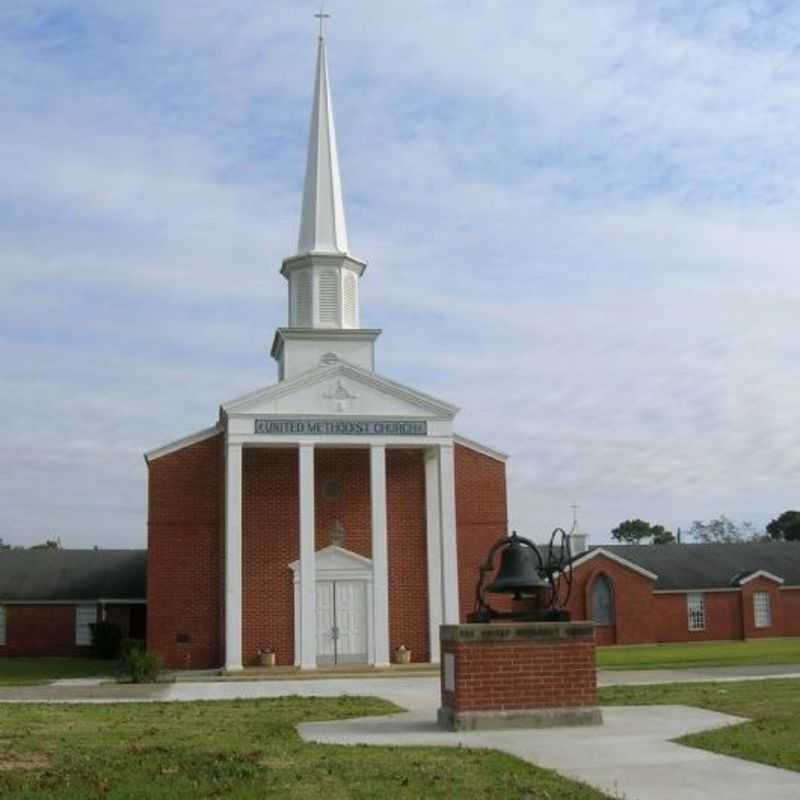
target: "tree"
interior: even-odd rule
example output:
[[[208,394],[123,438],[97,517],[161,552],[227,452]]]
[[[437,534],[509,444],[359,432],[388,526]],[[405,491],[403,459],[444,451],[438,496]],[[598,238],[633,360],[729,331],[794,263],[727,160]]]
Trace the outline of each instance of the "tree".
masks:
[[[652,543],[658,545],[671,544],[676,542],[676,538],[671,531],[665,529],[659,525],[653,526],[653,538]]]
[[[11,545],[5,543],[4,539],[0,537],[0,551],[6,550],[10,550],[11,549]]]
[[[641,519],[625,520],[611,531],[611,537],[617,541],[630,544],[645,543],[649,540],[654,544],[667,544],[675,541],[672,532],[659,525],[653,525]]]
[[[764,541],[764,534],[756,530],[751,522],[736,523],[725,515],[719,517],[706,522],[694,521],[689,532],[690,536],[696,541],[702,543],[718,543],[731,544],[747,542]]]
[[[62,548],[61,541],[59,537],[58,539],[52,540],[49,539],[42,543],[31,545],[30,549],[49,549],[58,550]]]
[[[778,517],[774,519],[766,526],[766,530],[770,537],[775,540],[800,541],[800,511],[794,510],[787,510]]]

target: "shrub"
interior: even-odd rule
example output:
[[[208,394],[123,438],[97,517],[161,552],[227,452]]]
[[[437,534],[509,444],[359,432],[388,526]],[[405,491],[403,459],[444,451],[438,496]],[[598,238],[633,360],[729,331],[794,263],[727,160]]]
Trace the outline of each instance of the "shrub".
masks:
[[[119,656],[122,637],[122,633],[120,627],[114,622],[103,621],[90,624],[91,643],[97,657],[103,659],[113,659]]]
[[[134,683],[152,683],[157,682],[162,665],[158,654],[139,647],[131,647],[123,657],[123,674]]]
[[[129,652],[134,649],[144,650],[146,649],[145,640],[141,639],[124,638],[121,643],[120,652],[122,659],[126,658]]]

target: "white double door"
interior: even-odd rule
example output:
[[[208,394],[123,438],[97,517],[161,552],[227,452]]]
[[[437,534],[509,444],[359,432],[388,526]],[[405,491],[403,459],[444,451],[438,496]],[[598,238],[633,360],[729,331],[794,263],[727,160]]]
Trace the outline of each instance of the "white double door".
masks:
[[[367,585],[365,581],[351,580],[321,580],[316,583],[317,655],[318,664],[366,663],[368,659],[367,614]]]

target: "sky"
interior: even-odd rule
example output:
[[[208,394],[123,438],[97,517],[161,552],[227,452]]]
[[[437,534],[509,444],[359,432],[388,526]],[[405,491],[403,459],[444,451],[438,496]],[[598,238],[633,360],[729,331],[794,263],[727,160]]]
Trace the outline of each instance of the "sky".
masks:
[[[772,1],[548,0],[338,0],[328,29],[328,48],[351,250],[370,264],[361,284],[361,325],[384,329],[377,352],[378,372],[461,406],[456,430],[507,454],[511,525],[541,541],[555,525],[569,525],[574,502],[591,542],[602,543],[620,520],[637,517],[675,529],[722,514],[760,526],[800,501],[800,324],[800,3]],[[0,7],[0,413],[0,538],[20,546],[60,536],[64,547],[143,547],[146,542],[146,451],[214,423],[221,403],[276,380],[268,349],[275,327],[286,323],[286,285],[277,270],[296,245],[316,49],[316,2],[304,0],[4,0]]]

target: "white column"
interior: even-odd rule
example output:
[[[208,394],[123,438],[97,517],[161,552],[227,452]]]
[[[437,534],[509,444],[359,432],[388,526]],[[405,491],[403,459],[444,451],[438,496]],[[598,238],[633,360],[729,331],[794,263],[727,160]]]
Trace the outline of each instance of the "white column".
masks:
[[[443,624],[459,624],[459,597],[456,524],[454,445],[442,445],[439,449],[439,481],[440,503],[441,564],[443,607]]]
[[[440,502],[439,487],[439,452],[437,448],[426,448],[425,454],[426,520],[428,598],[430,657],[431,663],[440,663],[440,653],[439,627],[442,621],[442,585],[441,562]]]
[[[389,624],[388,571],[387,519],[386,504],[386,474],[385,447],[372,445],[370,449],[370,477],[373,583],[373,630],[374,652],[373,657],[375,666],[384,666],[389,664]]]
[[[314,446],[309,444],[301,444],[299,448],[299,471],[300,565],[299,591],[300,597],[300,656],[299,660],[301,669],[315,669],[317,665],[316,592],[315,533],[314,460]]]
[[[238,444],[228,444],[226,450],[225,562],[225,668],[229,671],[242,670],[242,514],[241,510],[242,492],[242,446]]]

